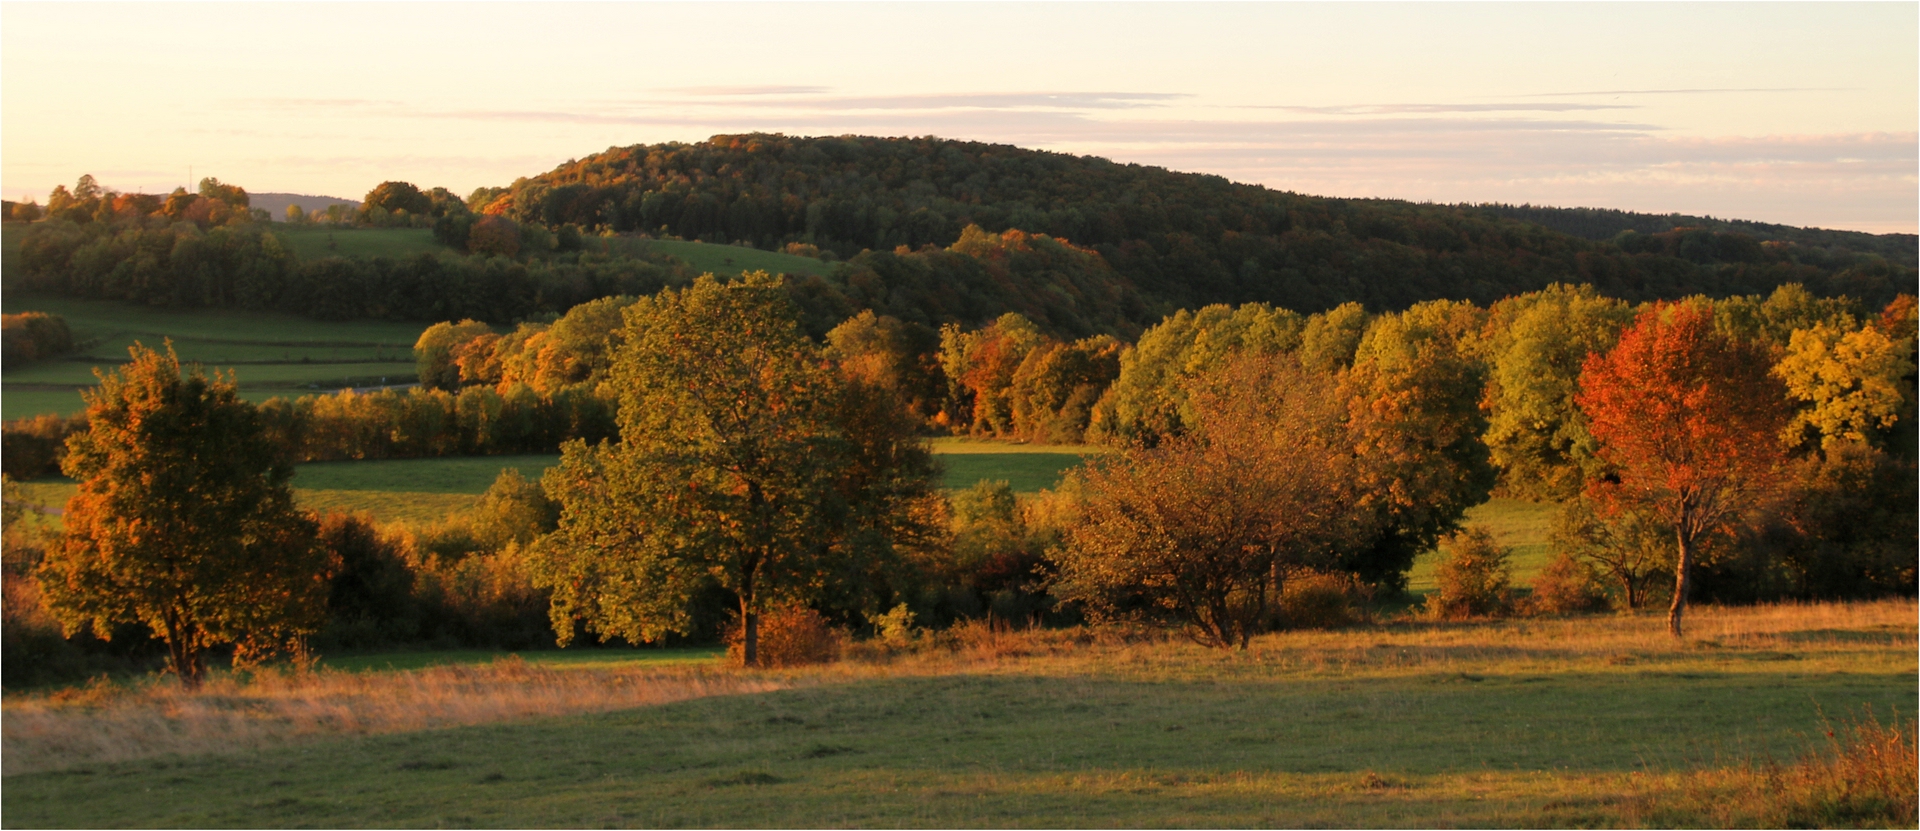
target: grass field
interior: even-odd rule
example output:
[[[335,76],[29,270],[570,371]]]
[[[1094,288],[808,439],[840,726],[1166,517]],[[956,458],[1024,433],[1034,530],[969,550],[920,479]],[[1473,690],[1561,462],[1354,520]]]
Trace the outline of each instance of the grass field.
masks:
[[[670,240],[649,240],[631,237],[621,237],[608,240],[589,240],[589,245],[599,244],[632,250],[649,250],[669,255],[687,263],[699,272],[710,272],[719,276],[733,276],[745,271],[764,270],[774,274],[827,275],[832,269],[832,265],[817,259],[730,245]]]
[[[235,371],[244,398],[257,401],[278,395],[295,395],[358,386],[412,381],[415,371],[411,348],[425,325],[384,321],[321,322],[284,314],[225,310],[170,310],[110,301],[91,301],[7,291],[0,303],[7,312],[44,311],[63,316],[83,348],[66,358],[9,369],[0,374],[0,416],[11,419],[48,413],[73,414],[84,407],[78,390],[94,385],[94,368],[109,369],[127,360],[127,347],[138,341],[156,349],[171,338],[177,354],[184,360]]]
[[[1864,710],[1910,720],[1916,695],[1915,604],[1888,603],[1698,609],[1687,641],[1668,638],[1658,617],[1600,617],[1473,624],[1410,624],[1259,637],[1245,654],[1099,632],[963,633],[956,645],[882,663],[757,672],[655,667],[549,669],[525,662],[219,684],[197,699],[168,686],[6,699],[6,825],[39,827],[826,826],[1585,827],[1635,824],[1637,802],[1685,772],[1769,759],[1787,761],[1822,742],[1822,731]],[[568,678],[592,679],[592,690],[634,690],[638,705],[592,696]]]
[[[271,230],[281,237],[299,259],[316,259],[332,256],[367,258],[377,256],[400,258],[423,252],[434,253],[450,250],[434,240],[431,229],[415,228],[333,228],[323,225],[299,226],[276,222]]]

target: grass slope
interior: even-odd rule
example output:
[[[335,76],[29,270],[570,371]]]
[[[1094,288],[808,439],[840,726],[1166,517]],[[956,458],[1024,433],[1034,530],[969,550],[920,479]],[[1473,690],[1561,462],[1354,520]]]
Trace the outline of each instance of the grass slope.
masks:
[[[1700,609],[1691,641],[1667,639],[1656,617],[1605,617],[1463,625],[1415,625],[1261,637],[1249,653],[1208,651],[1176,642],[1076,642],[1049,635],[982,644],[951,659],[767,673],[791,688],[767,693],[717,696],[639,709],[373,736],[344,736],[264,750],[151,758],[7,777],[6,825],[42,827],[824,826],[999,827],[1203,826],[1586,827],[1622,824],[1621,805],[1646,777],[1758,758],[1793,759],[1823,730],[1822,712],[1840,719],[1865,707],[1910,717],[1916,680],[1912,602],[1850,606]]]
[[[831,272],[832,266],[822,260],[746,247],[675,240],[649,240],[628,237],[609,240],[589,240],[589,245],[597,243],[622,248],[645,249],[666,254],[686,262],[699,272],[710,272],[718,276],[734,276],[746,271],[763,270],[774,274],[825,275]]]
[[[321,322],[284,314],[214,309],[178,310],[7,291],[0,303],[7,312],[44,311],[63,316],[83,348],[64,358],[0,371],[0,416],[11,419],[50,413],[71,414],[85,407],[78,391],[95,383],[94,369],[108,370],[127,360],[127,348],[137,342],[159,349],[169,338],[181,359],[235,372],[243,397],[251,400],[383,383],[409,383],[416,375],[411,348],[425,324],[387,321]]]
[[[332,228],[320,225],[297,226],[277,222],[271,229],[284,240],[297,258],[305,260],[336,256],[359,258],[382,256],[393,258],[407,257],[419,253],[436,253],[450,251],[434,239],[430,229],[402,228]]]

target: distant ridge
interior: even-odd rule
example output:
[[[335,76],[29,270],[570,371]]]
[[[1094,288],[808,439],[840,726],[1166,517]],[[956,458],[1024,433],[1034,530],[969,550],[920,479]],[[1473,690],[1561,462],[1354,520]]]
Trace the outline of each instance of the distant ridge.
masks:
[[[356,200],[325,196],[282,193],[249,193],[250,208],[267,210],[275,221],[284,221],[286,208],[291,204],[297,204],[310,213],[317,211],[323,212],[331,205],[341,205],[349,209],[357,209],[360,203]]]
[[[1804,246],[1837,247],[1878,254],[1894,262],[1913,267],[1920,258],[1920,234],[1883,234],[1793,226],[1745,220],[1673,214],[1636,213],[1614,209],[1579,207],[1571,208],[1493,203],[1459,205],[1461,209],[1478,210],[1499,217],[1532,223],[1563,233],[1591,240],[1610,240],[1627,230],[1643,234],[1658,234],[1681,228],[1699,228],[1715,232],[1744,234],[1760,241],[1789,242]]]

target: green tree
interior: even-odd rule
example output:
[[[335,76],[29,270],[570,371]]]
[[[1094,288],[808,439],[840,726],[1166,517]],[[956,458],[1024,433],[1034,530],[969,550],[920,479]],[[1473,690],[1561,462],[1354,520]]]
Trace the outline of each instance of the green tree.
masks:
[[[885,430],[885,415],[902,413],[896,401],[868,408],[850,407],[843,382],[804,335],[779,280],[758,271],[728,285],[706,276],[687,289],[665,291],[627,308],[624,340],[608,385],[620,394],[620,441],[592,447],[578,441],[566,444],[561,463],[543,479],[544,489],[561,507],[559,528],[538,543],[532,561],[538,584],[553,588],[552,619],[564,644],[577,620],[602,637],[617,636],[639,643],[690,629],[689,605],[707,585],[717,584],[738,600],[745,663],[757,666],[760,614],[783,601],[816,601],[836,579],[870,572],[850,560],[886,555],[906,524],[896,521],[915,488],[924,491],[932,465],[909,431]],[[882,427],[859,434],[863,419],[882,418]]]
[[[88,429],[69,438],[63,471],[81,483],[66,507],[64,542],[48,554],[38,573],[52,609],[69,633],[89,627],[104,640],[119,623],[142,623],[167,644],[171,667],[187,685],[197,685],[204,675],[204,651],[222,642],[239,645],[243,657],[277,647],[317,629],[324,621],[327,580],[326,556],[314,543],[315,523],[295,508],[288,483],[292,466],[253,405],[240,399],[231,377],[209,377],[196,367],[184,374],[170,346],[165,354],[134,345],[128,365],[100,377],[100,386],[86,393]]]
[[[1413,558],[1456,529],[1466,510],[1486,500],[1496,479],[1482,438],[1486,424],[1478,406],[1484,383],[1484,366],[1465,352],[1463,341],[1483,325],[1483,312],[1466,302],[1433,301],[1374,319],[1361,342],[1344,383],[1355,444],[1361,458],[1361,501],[1381,517],[1374,540],[1352,552],[1344,567],[1368,580],[1395,590],[1402,588]]]
[[[433,198],[410,183],[397,181],[387,181],[379,184],[365,195],[360,208],[363,218],[376,208],[389,213],[404,210],[409,214],[420,215],[428,214],[433,209]]]
[[[1492,307],[1483,347],[1489,370],[1483,400],[1488,422],[1484,439],[1493,464],[1501,470],[1504,486],[1515,495],[1547,500],[1562,500],[1577,493],[1586,474],[1596,468],[1595,445],[1573,400],[1581,367],[1588,353],[1609,349],[1633,314],[1625,302],[1599,296],[1590,286],[1569,287],[1557,283],[1544,290],[1502,300]]]

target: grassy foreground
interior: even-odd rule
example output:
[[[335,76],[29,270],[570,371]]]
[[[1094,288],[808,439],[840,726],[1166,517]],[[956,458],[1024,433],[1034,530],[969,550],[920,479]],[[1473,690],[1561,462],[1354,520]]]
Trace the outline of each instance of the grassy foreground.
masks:
[[[197,696],[168,685],[7,698],[4,713],[6,827],[235,826],[1220,826],[1599,826],[1760,822],[1760,815],[1653,811],[1696,771],[1799,756],[1834,722],[1863,711],[1910,720],[1916,691],[1914,603],[1892,602],[1699,610],[1687,641],[1667,639],[1657,617],[1610,617],[1446,625],[1417,623],[1260,637],[1249,653],[1213,652],[1165,639],[1086,630],[1011,634],[975,626],[940,645],[886,660],[761,673],[692,667],[558,668],[511,660],[486,666],[219,681]]]

